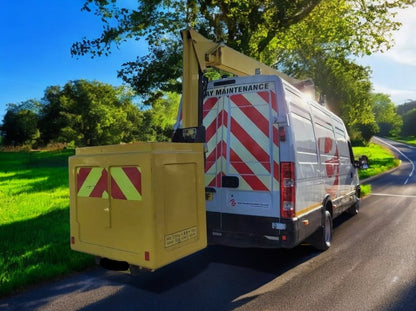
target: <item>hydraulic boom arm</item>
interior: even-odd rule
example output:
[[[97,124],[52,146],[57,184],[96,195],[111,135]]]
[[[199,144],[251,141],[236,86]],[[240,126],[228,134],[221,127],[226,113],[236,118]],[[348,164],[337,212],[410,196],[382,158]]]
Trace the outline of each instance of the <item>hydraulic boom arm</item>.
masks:
[[[293,85],[297,85],[300,81],[290,77],[235,50],[223,44],[216,43],[206,38],[191,28],[182,31],[182,35],[184,48],[183,57],[183,69],[182,120],[184,128],[199,128],[202,124],[202,109],[203,75],[206,71],[208,67],[214,67],[220,69],[238,76],[245,76],[259,74],[276,75],[280,77]]]

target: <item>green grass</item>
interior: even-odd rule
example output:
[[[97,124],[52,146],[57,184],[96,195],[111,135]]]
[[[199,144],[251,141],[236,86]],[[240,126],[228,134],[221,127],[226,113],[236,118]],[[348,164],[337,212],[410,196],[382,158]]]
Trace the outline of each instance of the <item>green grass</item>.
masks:
[[[408,137],[404,137],[396,138],[398,137],[392,138],[390,138],[390,139],[398,141],[411,145],[416,146],[416,138],[415,136],[412,136]]]
[[[361,189],[361,197],[363,197],[371,193],[371,185],[369,184],[362,184],[360,185]]]
[[[353,151],[356,159],[357,159],[362,155],[366,155],[369,159],[369,168],[364,170],[358,170],[360,181],[370,177],[378,175],[382,173],[400,165],[400,160],[396,158],[392,152],[388,149],[380,145],[371,143],[366,147],[353,147]],[[363,196],[367,195],[371,193],[371,184],[361,184],[361,195]],[[409,143],[410,140],[404,142]]]
[[[69,201],[67,156],[72,155],[74,151],[48,152],[0,152],[0,296],[7,295],[20,288],[44,280],[63,275],[75,270],[81,270],[93,263],[93,257],[71,251],[69,245]]]
[[[369,147],[353,147],[353,151],[357,160],[360,155],[366,155],[369,160],[369,168],[364,170],[359,170],[359,176],[360,180],[373,176],[377,175],[388,170],[393,168],[399,165],[400,161],[394,157],[393,153],[388,149],[374,143],[370,143]]]

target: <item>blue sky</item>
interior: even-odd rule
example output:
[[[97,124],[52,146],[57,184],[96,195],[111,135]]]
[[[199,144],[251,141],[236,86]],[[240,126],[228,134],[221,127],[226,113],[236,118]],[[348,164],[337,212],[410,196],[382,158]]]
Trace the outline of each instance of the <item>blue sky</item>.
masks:
[[[63,86],[67,81],[80,79],[95,80],[114,85],[122,85],[122,80],[117,78],[117,70],[121,69],[121,64],[146,53],[146,48],[143,41],[132,41],[123,44],[119,50],[114,48],[112,54],[108,57],[101,57],[92,59],[88,56],[83,56],[78,59],[71,57],[70,50],[71,44],[85,37],[91,39],[97,37],[100,33],[102,26],[100,19],[91,13],[80,11],[85,0],[20,0],[18,1],[0,1],[0,124],[3,118],[8,103],[18,103],[30,99],[41,99],[47,87],[53,85]],[[359,60],[359,64],[371,66],[373,72],[372,80],[375,92],[382,92],[391,95],[392,100],[397,104],[401,104],[410,99],[416,100],[416,38],[413,34],[416,27],[416,8],[407,10],[398,17],[405,23],[403,29],[395,35],[396,45],[390,52],[383,54],[376,54]],[[121,0],[127,3],[135,3],[135,0]]]
[[[373,82],[374,91],[390,95],[393,102],[397,105],[403,104],[409,100],[416,100],[416,38],[415,34],[416,24],[416,7],[411,8],[399,11],[396,19],[403,24],[400,30],[394,34],[394,39],[395,43],[394,47],[384,53],[377,53],[358,60],[359,64],[371,67],[373,72],[371,81]]]
[[[0,1],[0,124],[4,116],[7,103],[18,103],[30,99],[41,99],[47,87],[53,85],[63,86],[67,81],[80,79],[95,80],[114,85],[122,85],[122,80],[117,78],[117,73],[123,62],[134,60],[137,56],[146,54],[146,48],[143,42],[131,41],[122,45],[121,49],[114,48],[112,54],[108,57],[99,57],[93,59],[89,56],[71,57],[70,52],[71,44],[85,37],[92,39],[99,36],[102,26],[100,18],[91,13],[80,10],[85,0],[20,0],[16,1]]]

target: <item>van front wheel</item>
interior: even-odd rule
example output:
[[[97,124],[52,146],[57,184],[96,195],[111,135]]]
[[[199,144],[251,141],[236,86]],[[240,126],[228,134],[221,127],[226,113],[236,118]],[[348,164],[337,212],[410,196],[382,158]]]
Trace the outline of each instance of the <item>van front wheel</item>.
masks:
[[[319,227],[319,229],[311,236],[310,241],[312,245],[312,246],[321,251],[323,251],[327,250],[331,246],[332,236],[332,226],[333,228],[331,213],[327,210],[325,210],[324,217],[324,221],[323,226]]]
[[[360,203],[357,199],[357,203],[356,201],[347,211],[350,215],[357,215],[359,212]]]

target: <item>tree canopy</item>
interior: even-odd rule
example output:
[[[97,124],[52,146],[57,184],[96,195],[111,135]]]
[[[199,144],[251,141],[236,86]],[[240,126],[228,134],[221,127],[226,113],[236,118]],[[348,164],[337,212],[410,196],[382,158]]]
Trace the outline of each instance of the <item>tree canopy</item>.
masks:
[[[383,136],[396,136],[400,134],[403,125],[403,121],[400,115],[397,114],[397,109],[396,107],[388,95],[384,94],[376,93],[378,94],[372,94],[371,98],[372,102],[375,119],[379,127],[379,134]]]
[[[403,116],[403,134],[409,136],[416,136],[416,108],[406,112]]]
[[[143,140],[167,140],[169,134],[181,91],[182,65],[182,44],[179,31],[190,26],[214,41],[223,42],[237,50],[296,78],[312,78],[320,94],[325,95],[328,108],[343,118],[353,139],[365,141],[379,130],[381,122],[373,111],[375,99],[371,95],[370,69],[356,64],[352,58],[386,50],[394,44],[390,37],[401,25],[393,18],[398,10],[414,4],[415,0],[257,0],[140,0],[129,8],[122,7],[117,0],[86,0],[82,9],[91,12],[101,18],[103,27],[101,35],[96,38],[84,38],[72,45],[71,52],[76,57],[89,54],[93,57],[107,55],[126,40],[144,41],[148,47],[148,53],[124,64],[117,74],[131,86],[131,90],[82,80],[69,82],[64,86],[49,86],[41,103],[28,108],[28,103],[10,106],[3,122],[2,131],[6,141],[36,141],[43,144],[53,141],[73,142],[79,146]],[[19,124],[21,119],[30,127],[18,126],[22,138],[8,137],[8,133],[19,132],[11,128],[12,124]],[[140,95],[146,108],[138,109],[132,102],[133,92]],[[376,105],[383,111],[390,111],[390,104]],[[167,109],[168,115],[159,112]]]
[[[192,27],[205,36],[219,42],[224,42],[229,46],[266,64],[277,67],[281,71],[298,79],[313,78],[320,94],[325,94],[329,108],[342,117],[354,135],[354,130],[364,126],[376,129],[370,98],[371,85],[370,80],[370,70],[354,63],[351,58],[389,49],[395,43],[391,40],[393,32],[399,29],[400,23],[394,20],[397,9],[405,8],[414,3],[414,0],[375,0],[371,1],[351,0],[223,0],[138,0],[136,7],[128,9],[119,6],[116,0],[86,0],[83,10],[92,11],[103,20],[103,30],[100,37],[93,39],[86,38],[73,44],[71,52],[77,56],[89,54],[93,57],[110,53],[114,45],[119,46],[124,41],[132,39],[145,41],[149,48],[149,53],[123,65],[118,74],[150,103],[164,91],[181,92],[182,58],[181,28]]]
[[[38,118],[35,112],[40,104],[34,100],[30,100],[19,104],[9,104],[7,107],[7,111],[3,119],[3,124],[0,128],[3,138],[2,144],[15,146],[16,145],[30,144],[34,141],[39,138],[38,122]]]
[[[125,95],[123,88],[116,88],[110,85],[101,83],[96,81],[90,82],[83,80],[67,82],[64,87],[54,86],[48,87],[45,92],[44,103],[40,115],[40,120],[41,138],[45,141],[64,141],[69,142],[73,141],[77,145],[82,145],[86,146],[93,145],[118,143],[125,139],[126,128],[131,125],[127,116],[132,104],[130,100],[121,95]]]
[[[134,92],[125,87],[116,87],[96,81],[77,80],[70,81],[63,86],[50,86],[45,90],[44,97],[41,101],[30,100],[19,104],[9,104],[1,129],[5,145],[28,145],[36,147],[53,143],[65,143],[74,146],[86,146],[116,144],[124,142],[147,141],[167,141],[171,136],[171,132],[179,104],[178,94],[165,94],[157,100],[152,108],[141,109],[133,103]]]
[[[405,135],[412,136],[416,136],[416,101],[410,101],[397,107],[397,113],[402,117],[403,121],[402,134]]]
[[[394,18],[393,8],[402,8],[411,4],[415,0],[376,0],[369,2],[358,0],[225,0],[138,0],[135,9],[120,8],[116,0],[86,0],[82,10],[93,11],[103,21],[103,30],[100,37],[93,39],[84,38],[72,45],[71,54],[78,56],[88,54],[92,56],[109,55],[114,45],[118,46],[128,39],[145,40],[149,48],[149,53],[125,64],[119,72],[120,76],[142,95],[154,95],[159,90],[180,92],[181,62],[182,47],[179,30],[191,26],[204,35],[218,42],[222,42],[243,53],[253,57],[269,65],[278,64],[288,73],[296,76],[309,75],[314,68],[309,67],[308,60],[314,55],[328,53],[340,56],[369,54],[375,51],[384,50],[391,46],[391,34],[401,25]]]

